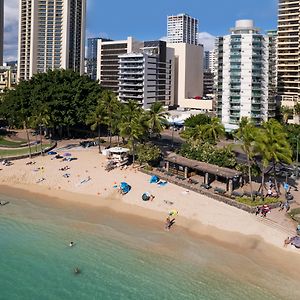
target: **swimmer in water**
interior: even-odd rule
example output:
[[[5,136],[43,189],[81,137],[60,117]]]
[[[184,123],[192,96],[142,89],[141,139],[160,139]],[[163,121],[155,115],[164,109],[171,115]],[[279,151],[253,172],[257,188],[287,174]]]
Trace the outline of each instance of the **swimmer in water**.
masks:
[[[74,245],[74,242],[71,241],[69,245],[71,247],[75,246]]]

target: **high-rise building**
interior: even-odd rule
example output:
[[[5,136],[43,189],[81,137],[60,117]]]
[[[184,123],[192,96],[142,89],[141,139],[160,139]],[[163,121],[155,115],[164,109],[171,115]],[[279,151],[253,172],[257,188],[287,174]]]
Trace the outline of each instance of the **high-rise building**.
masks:
[[[235,27],[231,29],[231,34],[218,38],[217,57],[216,91],[217,109],[217,114],[228,132],[238,128],[238,124],[242,117],[248,117],[257,125],[266,120],[270,117],[269,109],[273,115],[273,107],[274,99],[269,99],[268,87],[269,71],[269,66],[268,61],[269,55],[268,38],[259,33],[259,29],[255,27],[252,20],[238,20]]]
[[[299,35],[300,0],[279,0],[278,27],[278,93],[281,98],[282,105],[288,105],[293,107],[295,102],[300,101],[300,89],[299,48],[300,44]]]
[[[86,72],[87,74],[91,79],[96,80],[97,78],[97,58],[98,50],[97,52],[98,46],[98,40],[106,41],[110,41],[109,39],[99,38],[101,37],[97,37],[95,38],[88,38],[87,41],[87,49],[86,68],[87,69]]]
[[[197,45],[193,45],[185,43],[168,43],[167,46],[169,48],[174,49],[175,60],[174,85],[174,105],[182,108],[195,109],[205,109],[209,110],[212,108],[207,106],[206,108],[203,104],[208,104],[208,102],[204,103],[202,102],[203,90],[203,46]]]
[[[167,31],[167,37],[168,43],[185,43],[190,44],[197,45],[198,22],[198,19],[192,17],[186,14],[177,14],[179,15],[168,16]]]
[[[71,69],[82,74],[84,70],[85,34],[86,0],[19,0],[19,42],[18,65],[18,80],[26,80],[31,78],[34,73],[45,72],[50,69]]]
[[[166,42],[160,41],[146,41],[140,53],[139,52],[124,54],[119,56],[119,100],[125,102],[131,99],[137,101],[144,109],[148,109],[155,102],[160,102],[166,105],[170,105],[173,97],[173,83],[172,85],[174,62],[174,51],[171,49],[166,47]]]
[[[214,50],[210,50],[212,51],[205,51],[204,54],[204,59],[203,66],[204,70],[209,71],[212,73],[213,73],[214,69]]]
[[[4,25],[4,0],[0,0],[0,66],[4,65],[3,64],[3,41]]]
[[[142,47],[143,43],[136,41],[131,37],[128,37],[126,40],[110,41],[98,40],[97,53],[97,78],[102,86],[111,90],[118,93],[119,89],[119,55],[135,52],[139,52],[141,47]]]
[[[278,83],[278,79],[277,77],[278,71],[277,56],[278,58],[277,39],[277,30],[269,30],[267,32],[268,54],[268,60],[269,64],[268,69],[268,84],[269,106],[269,117],[275,117],[276,113],[276,106],[280,103],[277,103],[279,99],[278,98],[278,89],[277,91]]]

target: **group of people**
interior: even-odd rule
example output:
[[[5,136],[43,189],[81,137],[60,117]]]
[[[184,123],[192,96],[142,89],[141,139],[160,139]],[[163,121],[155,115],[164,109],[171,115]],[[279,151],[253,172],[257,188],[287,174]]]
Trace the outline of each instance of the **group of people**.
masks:
[[[282,202],[281,200],[280,205],[279,211],[283,211],[285,208],[287,213],[290,209],[290,205],[288,201]]]
[[[258,206],[257,205],[256,210],[255,212],[256,216],[260,214],[261,214],[262,217],[266,217],[267,213],[270,213],[271,212],[271,208],[268,205],[264,204],[266,205]]]

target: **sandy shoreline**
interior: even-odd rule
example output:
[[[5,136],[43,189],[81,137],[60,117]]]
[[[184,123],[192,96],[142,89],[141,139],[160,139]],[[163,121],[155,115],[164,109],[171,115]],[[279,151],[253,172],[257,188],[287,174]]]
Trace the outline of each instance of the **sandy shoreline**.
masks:
[[[243,249],[262,249],[266,247],[265,242],[281,251],[283,249],[289,252],[300,253],[292,247],[283,248],[283,241],[289,233],[279,227],[273,227],[264,222],[260,218],[202,195],[189,191],[169,183],[163,187],[149,183],[149,176],[132,169],[122,170],[114,170],[108,173],[104,170],[105,158],[97,153],[97,149],[78,149],[74,150],[66,150],[79,159],[68,163],[57,160],[51,160],[51,156],[38,157],[34,159],[35,165],[26,165],[29,159],[15,161],[13,166],[2,167],[0,174],[1,193],[14,196],[23,196],[25,191],[32,193],[39,199],[41,195],[75,203],[83,207],[87,205],[115,211],[121,213],[156,220],[163,228],[163,222],[170,210],[175,209],[179,211],[179,215],[176,220],[176,225],[182,226],[187,232],[199,234],[209,240],[216,241]],[[124,196],[119,195],[114,187],[122,181],[127,181],[132,187],[132,191]],[[147,191],[155,195],[154,201],[142,202],[141,195]],[[71,167],[66,171],[58,171],[65,166]],[[166,204],[164,200],[174,202],[173,206]],[[62,176],[66,173],[70,173],[69,179]],[[90,177],[90,181],[80,184],[84,180]],[[41,178],[46,178],[43,182],[37,183]]]

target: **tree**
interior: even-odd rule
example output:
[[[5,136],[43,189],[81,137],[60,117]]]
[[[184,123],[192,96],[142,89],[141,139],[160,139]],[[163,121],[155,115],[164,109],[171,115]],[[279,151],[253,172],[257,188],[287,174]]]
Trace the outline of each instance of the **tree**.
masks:
[[[285,163],[290,164],[292,161],[292,153],[291,148],[287,140],[287,135],[283,127],[279,122],[274,119],[270,119],[269,121],[263,123],[262,126],[258,132],[255,142],[255,149],[262,157],[263,170],[262,171],[262,179],[261,188],[263,192],[265,185],[265,177],[266,169],[271,165],[271,169],[273,170],[273,174],[275,181],[275,187],[278,193],[275,167],[277,163]]]
[[[156,146],[152,144],[139,144],[137,147],[137,159],[140,164],[147,163],[149,164],[150,163],[158,161],[161,155],[161,153],[160,149]]]
[[[0,116],[6,119],[11,126],[20,128],[23,124],[23,120],[21,120],[19,116],[21,109],[24,109],[27,117],[31,118],[37,115],[36,111],[41,107],[47,107],[49,119],[49,128],[58,129],[62,136],[63,130],[66,129],[69,137],[69,128],[78,125],[82,125],[86,123],[86,116],[94,109],[97,104],[97,100],[102,90],[99,84],[86,76],[80,76],[80,74],[69,70],[49,70],[48,72],[35,74],[29,81],[22,81],[16,86],[15,90],[11,90],[6,92],[0,105]]]
[[[300,122],[300,102],[297,102],[294,106],[294,115],[297,116],[298,120],[297,119],[298,123],[297,121],[298,125]]]
[[[212,118],[210,123],[209,124],[203,125],[203,129],[204,139],[214,144],[218,141],[220,137],[224,137],[225,135],[225,129],[223,125],[221,123],[219,118],[215,117],[213,118]]]
[[[145,128],[143,125],[143,112],[140,106],[134,101],[130,100],[128,103],[124,104],[123,116],[119,125],[120,134],[123,138],[127,138],[132,152],[133,158],[133,162],[135,162],[135,146],[136,142],[140,140],[145,134]]]
[[[106,118],[106,114],[107,112],[103,102],[99,98],[98,103],[94,111],[93,111],[88,115],[86,123],[89,125],[91,125],[91,130],[95,131],[97,128],[98,132],[98,145],[99,153],[101,153],[101,125],[104,124],[105,118]]]
[[[255,154],[254,149],[254,145],[257,135],[257,129],[253,124],[248,118],[243,117],[240,122],[239,127],[235,135],[237,139],[241,142],[241,147],[247,158],[248,171],[248,175],[251,193],[251,198],[253,198],[252,177],[251,171],[252,169],[253,162],[253,158]]]
[[[184,125],[189,128],[193,128],[199,125],[205,125],[210,123],[211,119],[208,115],[204,114],[198,114],[196,115],[190,116],[187,120],[186,118]]]
[[[118,106],[120,103],[117,99],[115,95],[112,91],[106,90],[102,92],[101,97],[101,101],[102,101],[106,111],[106,114],[105,121],[108,127],[109,131],[109,145],[111,146],[112,135],[113,131],[113,126],[114,122],[115,112],[116,111]]]
[[[281,106],[280,110],[282,117],[282,119],[285,125],[286,123],[287,125],[289,117],[292,115],[293,111],[290,107],[286,106]]]
[[[150,136],[154,134],[159,134],[162,132],[166,125],[167,121],[166,116],[167,118],[168,114],[164,108],[162,103],[160,102],[156,102],[151,105],[150,110],[146,113],[148,120],[148,124],[150,131]]]

